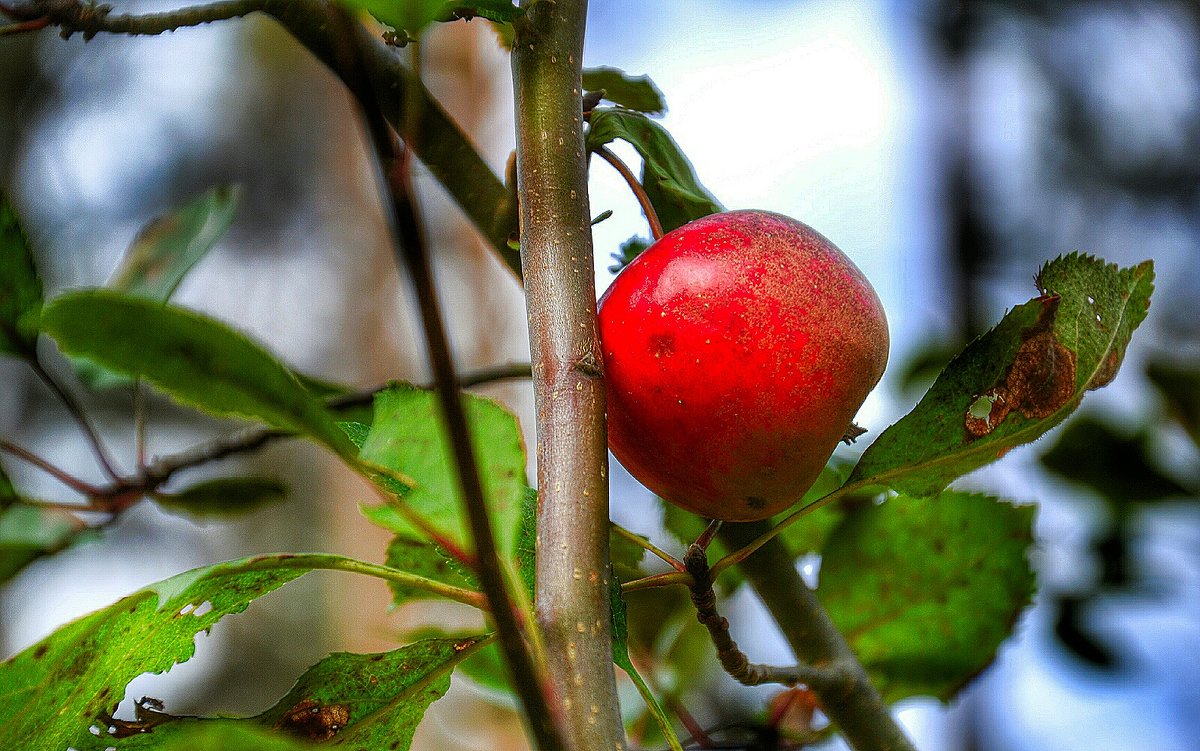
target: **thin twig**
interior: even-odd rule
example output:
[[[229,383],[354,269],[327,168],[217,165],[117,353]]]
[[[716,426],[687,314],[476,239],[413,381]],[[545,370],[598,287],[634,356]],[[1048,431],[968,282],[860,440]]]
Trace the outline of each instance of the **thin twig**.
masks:
[[[66,408],[85,435],[97,459],[105,473],[116,482],[120,477],[98,434],[90,422],[82,406],[76,399],[43,365],[35,347],[26,354],[25,359],[38,376]]]
[[[636,197],[649,223],[652,235],[655,240],[661,239],[665,233],[651,201],[642,185],[624,162],[605,146],[600,146],[595,152],[618,171]]]
[[[506,363],[498,365],[486,367],[463,374],[459,379],[459,383],[462,388],[470,388],[496,382],[508,380],[527,379],[531,377],[531,365],[527,363]]]
[[[93,496],[103,493],[102,489],[73,476],[54,465],[48,461],[21,447],[5,440],[0,440],[0,452],[7,453],[37,467],[77,492],[89,496]]]
[[[841,672],[832,666],[817,667],[803,664],[785,667],[752,663],[730,634],[728,620],[719,614],[711,572],[708,565],[705,549],[696,543],[688,547],[683,561],[692,578],[690,596],[697,613],[697,619],[708,631],[716,648],[718,659],[724,670],[733,678],[744,685],[753,686],[769,683],[774,683],[792,686],[799,684],[827,686],[841,679]]]
[[[541,679],[528,652],[506,582],[505,571],[496,546],[481,479],[432,271],[410,184],[409,148],[400,145],[386,118],[356,41],[355,22],[344,13],[339,15],[343,45],[343,78],[362,107],[375,156],[385,179],[394,225],[394,248],[397,258],[408,271],[415,289],[427,347],[445,425],[450,438],[459,488],[464,504],[476,558],[475,570],[490,607],[498,637],[536,744],[544,751],[559,751],[565,749]]]
[[[0,26],[0,36],[7,36],[30,32],[42,29],[50,25],[49,19],[43,17]]]
[[[622,592],[625,593],[647,589],[677,585],[690,586],[692,582],[691,575],[685,572],[669,572],[652,575],[622,583]]]
[[[648,538],[637,534],[613,522],[610,527],[614,533],[640,547],[654,555],[677,571],[681,572],[686,571],[683,563],[651,542]]]
[[[48,23],[60,27],[65,38],[78,31],[88,40],[100,32],[136,35],[155,35],[183,28],[240,17],[267,9],[271,0],[224,0],[163,12],[132,15],[111,13],[111,7],[81,0],[73,2],[62,0],[42,0],[29,3],[21,9],[26,16],[33,15],[46,19]]]

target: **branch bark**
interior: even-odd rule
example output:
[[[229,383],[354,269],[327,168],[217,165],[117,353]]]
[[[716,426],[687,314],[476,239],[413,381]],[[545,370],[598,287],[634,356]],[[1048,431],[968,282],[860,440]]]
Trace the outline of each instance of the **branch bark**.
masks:
[[[842,680],[811,686],[821,702],[822,707],[855,751],[916,751],[914,747],[893,718],[877,690],[872,686],[865,671],[815,595],[804,582],[796,570],[792,556],[778,539],[772,538],[738,565],[775,619],[796,656],[801,662],[819,668],[837,665]],[[725,524],[718,535],[732,550],[752,543],[770,527],[769,523]]]
[[[596,320],[594,277],[582,123],[581,66],[587,0],[524,0],[526,13],[512,54],[517,126],[517,170],[520,201],[521,245],[529,323],[537,417],[538,502],[536,614],[545,634],[549,666],[566,725],[567,744],[577,751],[602,751],[625,748],[612,663],[609,596],[607,449],[604,388]]]

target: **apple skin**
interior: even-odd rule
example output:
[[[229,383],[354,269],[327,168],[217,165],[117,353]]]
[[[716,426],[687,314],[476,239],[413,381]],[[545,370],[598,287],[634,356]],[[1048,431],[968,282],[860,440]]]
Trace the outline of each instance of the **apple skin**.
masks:
[[[801,222],[771,212],[748,210],[709,215],[666,234],[621,271],[599,302],[599,330],[607,382],[609,445],[615,456],[642,484],[671,503],[706,517],[726,521],[752,521],[770,517],[797,502],[816,479],[868,394],[884,374],[890,341],[884,311],[871,285],[853,262],[824,237]]]

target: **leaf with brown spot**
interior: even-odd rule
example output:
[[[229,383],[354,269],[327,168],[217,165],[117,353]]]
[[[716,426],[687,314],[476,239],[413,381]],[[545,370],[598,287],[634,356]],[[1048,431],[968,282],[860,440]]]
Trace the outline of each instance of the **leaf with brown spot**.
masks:
[[[315,569],[339,568],[352,559],[326,554],[299,554],[283,556],[260,556],[198,568],[147,587],[111,605],[65,625],[41,641],[0,664],[0,748],[90,749],[157,747],[175,721],[155,725],[152,730],[119,739],[107,735],[106,728],[97,736],[88,728],[104,725],[103,717],[112,713],[131,680],[145,673],[162,673],[191,658],[197,649],[196,634],[208,631],[227,615],[244,611],[252,601]],[[366,720],[365,714],[350,699],[312,693],[294,697],[266,725],[271,726],[285,710],[294,708],[304,698],[313,698],[321,704],[343,703],[350,707],[353,721]],[[451,643],[445,650],[458,658]],[[358,675],[373,675],[364,668]]]
[[[906,416],[882,433],[863,455],[848,481],[865,485],[885,485],[916,496],[935,495],[956,478],[995,460],[1010,448],[1033,441],[1066,418],[1077,407],[1086,391],[1108,384],[1115,376],[1133,332],[1145,317],[1152,292],[1153,268],[1150,260],[1125,270],[1081,254],[1070,254],[1045,265],[1036,278],[1041,295],[1009,311],[996,327],[973,342],[947,366],[918,405]]]

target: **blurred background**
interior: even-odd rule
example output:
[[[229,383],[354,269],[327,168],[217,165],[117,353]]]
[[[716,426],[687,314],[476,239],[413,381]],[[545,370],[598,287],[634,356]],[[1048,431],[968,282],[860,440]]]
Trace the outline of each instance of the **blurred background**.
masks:
[[[691,159],[702,182],[729,208],[766,208],[804,220],[838,244],[871,278],[888,312],[893,340],[889,371],[856,420],[876,434],[911,407],[949,356],[1035,292],[1032,277],[1045,260],[1078,249],[1126,266],[1153,257],[1158,275],[1154,303],[1114,384],[1090,396],[1070,423],[958,484],[1037,505],[1039,595],[994,664],[949,707],[930,700],[906,700],[899,714],[921,749],[969,751],[1195,749],[1200,730],[1200,208],[1200,9],[1189,1],[819,2],[796,0],[591,0],[586,62],[650,75],[667,97],[665,125]],[[150,38],[61,39],[51,31],[0,39],[0,180],[26,223],[48,291],[104,284],[140,226],[216,184],[239,183],[245,192],[233,227],[175,298],[247,330],[305,373],[365,387],[392,378],[428,380],[407,290],[392,263],[376,185],[355,113],[333,77],[269,20],[254,17]],[[370,491],[311,445],[280,444],[240,464],[287,480],[291,499],[234,521],[195,523],[143,502],[91,541],[35,563],[0,590],[0,656],[14,654],[70,619],[186,568],[256,552],[322,549],[381,560],[388,536],[359,517]],[[196,658],[164,675],[138,678],[127,697],[159,696],[171,712],[257,712],[275,702],[304,668],[332,650],[385,650],[412,625],[445,616],[412,605],[392,612],[382,583],[314,573],[222,623],[202,643]],[[461,367],[528,360],[523,301],[516,283],[432,180],[417,180]],[[513,144],[511,83],[506,58],[488,25],[461,22],[432,31],[423,54],[427,83],[500,173]],[[67,416],[21,362],[0,359],[0,434],[91,480],[101,476]],[[451,695],[434,706],[418,734],[418,748],[521,748],[522,734],[504,700],[457,677]],[[615,211],[595,231],[597,288],[603,291],[618,244],[647,230],[636,204],[611,168],[593,167],[592,212]],[[743,690],[716,676],[697,688],[688,705],[709,726],[755,718],[773,692]],[[168,454],[228,428],[156,399],[150,406],[150,453]],[[730,604],[735,635],[755,660],[786,661],[786,647],[745,589]],[[131,398],[118,391],[85,399],[115,454],[133,461]],[[613,518],[636,530],[655,534],[659,515],[652,498],[614,464]],[[32,497],[69,498],[53,481],[5,458],[5,470]],[[520,415],[531,447],[531,395],[520,382],[484,388]],[[158,10],[170,4],[120,1],[119,10]]]

